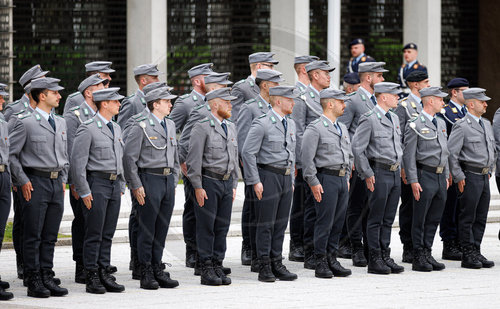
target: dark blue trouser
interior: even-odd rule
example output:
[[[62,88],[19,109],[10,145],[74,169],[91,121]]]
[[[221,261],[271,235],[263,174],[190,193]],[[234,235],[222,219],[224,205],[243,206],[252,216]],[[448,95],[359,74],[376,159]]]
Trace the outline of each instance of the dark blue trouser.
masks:
[[[316,211],[316,220],[314,228],[314,250],[315,254],[335,253],[338,249],[340,236],[345,218],[348,200],[348,187],[346,177],[334,176],[318,173],[317,176],[323,188],[323,193],[321,203],[314,200]]]
[[[189,252],[196,252],[197,248],[196,241],[196,218],[194,210],[194,206],[196,205],[196,200],[193,186],[187,177],[183,176],[183,178],[185,199],[183,215],[183,233],[184,241],[186,245],[186,250]]]
[[[23,261],[23,242],[24,226],[23,211],[24,213],[23,204],[24,199],[22,196],[21,187],[17,185],[17,191],[12,190],[13,206],[14,211],[13,226],[12,235],[13,243],[16,254],[16,259],[22,263]]]
[[[163,252],[175,201],[175,184],[173,175],[166,176],[141,173],[140,177],[146,194],[145,203],[142,207],[140,204],[137,208],[138,229],[137,233],[138,253],[139,262],[143,264],[148,263],[159,265],[162,261]]]
[[[23,201],[24,207],[24,234],[23,251],[24,269],[27,271],[38,271],[41,269],[52,269],[53,265],[54,247],[57,240],[58,233],[64,209],[64,194],[61,176],[57,179],[51,179],[27,174],[33,186],[30,201]]]
[[[100,267],[104,268],[110,265],[112,239],[115,232],[120,209],[121,199],[121,186],[119,180],[112,181],[88,175],[87,180],[90,187],[93,198],[91,209],[87,209],[82,202],[83,213],[85,221],[85,231],[83,251],[84,263],[84,268],[94,270]]]
[[[1,251],[4,235],[7,220],[9,215],[11,202],[11,187],[10,174],[6,171],[1,173],[0,174],[0,251]]]
[[[400,170],[394,172],[378,168],[373,168],[375,178],[374,191],[369,193],[369,205],[370,209],[368,214],[366,231],[368,244],[369,249],[380,249],[385,250],[389,248],[391,239],[391,231],[397,210],[401,188]]]
[[[413,211],[412,232],[411,232],[413,247],[416,248],[427,248],[431,249],[433,244],[435,234],[441,218],[446,202],[446,179],[447,175],[443,174],[438,174],[419,169],[417,170],[419,184],[422,188],[419,201],[413,200]]]
[[[443,241],[447,241],[458,240],[458,193],[459,195],[457,184],[453,183],[447,190],[447,198],[444,211],[441,219],[440,226],[440,235]]]
[[[223,261],[226,250],[226,239],[230,224],[231,218],[233,191],[233,180],[231,176],[228,180],[218,180],[203,176],[202,179],[202,187],[206,192],[208,199],[205,199],[204,206],[200,207],[197,202],[194,209],[196,216],[196,240],[199,258],[201,262],[211,259],[215,259],[219,261]]]
[[[350,182],[349,199],[346,216],[347,228],[349,237],[353,246],[361,245],[363,239],[365,239],[365,245],[366,243],[366,222],[369,210],[368,201],[368,192],[365,181],[354,170]]]
[[[489,175],[479,175],[465,171],[465,187],[463,193],[459,194],[458,199],[458,206],[459,216],[458,227],[460,244],[463,246],[471,245],[480,246],[482,241],[486,224],[490,201]]]
[[[297,175],[295,178],[295,186],[294,190],[290,218],[290,238],[292,243],[297,246],[303,246],[304,230],[304,211],[306,199],[306,190],[308,189],[308,185],[304,180],[302,172],[302,168],[297,170]]]
[[[413,195],[412,190],[410,184],[405,184],[401,180],[401,204],[399,208],[399,223],[400,229],[399,233],[402,244],[412,244],[412,217],[414,212],[413,207]]]
[[[260,180],[264,189],[262,199],[255,202],[257,220],[256,239],[257,251],[257,257],[260,258],[264,256],[268,256],[274,259],[281,259],[284,235],[288,222],[293,194],[292,189],[292,176],[280,175],[270,171],[259,169]]]
[[[73,255],[73,260],[78,263],[83,263],[83,251],[84,229],[84,221],[82,205],[81,199],[76,200],[70,192],[68,192],[71,206],[73,211],[74,217],[72,222],[71,231]]]
[[[131,250],[133,256],[137,256],[137,238],[138,228],[137,209],[139,205],[135,197],[132,192],[132,190],[130,190],[131,202],[132,202],[130,215],[129,216],[128,230],[129,236],[129,242]]]
[[[314,234],[316,218],[316,211],[314,199],[312,192],[308,185],[303,187],[304,191],[304,200],[303,231],[303,245],[306,254],[314,250]]]

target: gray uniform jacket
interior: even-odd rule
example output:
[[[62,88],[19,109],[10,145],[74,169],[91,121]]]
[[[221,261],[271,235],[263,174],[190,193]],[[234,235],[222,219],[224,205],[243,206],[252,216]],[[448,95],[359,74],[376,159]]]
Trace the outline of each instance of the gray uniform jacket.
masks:
[[[302,145],[302,154],[303,174],[305,179],[310,186],[321,184],[316,176],[317,172],[317,168],[324,168],[336,170],[346,169],[346,176],[348,180],[354,159],[351,148],[351,144],[347,127],[343,124],[338,122],[342,132],[341,135],[327,117],[323,115],[320,118],[314,121],[306,128]]]
[[[136,93],[123,99],[121,103],[121,108],[118,117],[117,121],[121,128],[124,129],[127,121],[134,115],[142,111],[146,106],[146,102],[144,94],[141,90],[137,90]]]
[[[500,176],[500,155],[498,155],[500,152],[500,107],[495,113],[493,120],[493,130],[494,136],[496,143],[496,151],[497,155],[496,168],[496,176]]]
[[[255,80],[250,75],[246,79],[238,81],[233,86],[231,91],[231,95],[236,96],[238,99],[232,100],[232,113],[231,120],[236,123],[239,116],[239,112],[244,102],[250,99],[254,98],[260,94],[260,88],[255,84]]]
[[[13,181],[16,185],[23,185],[30,181],[22,168],[31,168],[43,171],[60,171],[63,183],[67,183],[69,164],[67,146],[67,134],[66,123],[62,117],[52,114],[56,127],[55,131],[46,119],[36,111],[32,113],[23,114],[9,122],[9,133],[10,143],[9,158]]]
[[[374,106],[370,99],[362,89],[357,89],[359,90],[348,95],[350,98],[345,101],[346,106],[343,115],[339,117],[339,121],[345,124],[349,131],[351,139],[353,138],[357,128],[361,116],[370,111],[374,108]]]
[[[226,120],[227,130],[227,137],[222,127],[211,113],[210,115],[203,120],[198,122],[193,129],[189,144],[189,151],[186,159],[187,171],[188,177],[195,189],[202,188],[202,168],[218,174],[231,174],[233,181],[233,188],[237,188],[238,178],[237,172],[238,164],[237,133],[235,124]]]
[[[432,122],[422,114],[410,120],[410,123],[415,123],[415,129],[413,129],[407,124],[405,131],[404,153],[403,158],[407,181],[409,183],[414,183],[419,182],[417,172],[417,163],[433,167],[444,167],[443,175],[449,176],[449,169],[448,160],[449,154],[447,140],[446,124],[443,119],[436,117],[438,127],[436,128]],[[426,139],[416,133],[415,130],[424,136],[430,139]]]
[[[189,148],[190,139],[192,130],[197,123],[207,117],[211,114],[211,110],[209,104],[205,103],[204,105],[200,105],[194,108],[190,115],[188,120],[184,127],[184,128],[179,139],[178,145],[179,151],[179,159],[181,163],[185,163]]]
[[[8,124],[5,120],[1,119],[0,120],[0,164],[4,165],[8,168],[9,168],[8,163],[9,165],[9,148],[10,142],[8,130]]]
[[[198,106],[205,104],[204,98],[200,94],[193,90],[190,94],[186,94],[180,97],[176,100],[174,105],[172,111],[169,116],[174,122],[178,133],[182,132],[188,120],[193,109]]]
[[[421,114],[422,108],[422,104],[416,101],[414,97],[410,93],[407,97],[400,100],[398,106],[394,111],[398,116],[400,123],[400,129],[405,130],[407,123],[412,119],[416,117]],[[404,139],[405,135],[404,134],[402,142],[404,143]]]
[[[242,106],[239,113],[238,118],[237,124],[238,132],[238,147],[240,154],[243,147],[244,143],[250,129],[253,120],[268,112],[270,104],[264,100],[259,94],[257,97],[246,101]]]
[[[359,120],[358,127],[352,141],[352,149],[354,156],[356,170],[363,180],[375,175],[370,165],[370,161],[373,160],[385,164],[401,164],[402,158],[401,131],[397,115],[393,112],[389,112],[391,116],[392,122],[381,112],[377,108],[361,116]]]
[[[72,108],[76,106],[80,106],[81,104],[85,102],[85,100],[82,94],[78,91],[73,93],[68,96],[65,102],[64,109],[64,114],[65,114]]]
[[[295,123],[292,119],[287,117],[287,131],[285,137],[285,131],[283,125],[272,110],[265,114],[254,120],[248,134],[241,153],[245,174],[245,184],[250,185],[261,183],[257,164],[262,164],[291,169],[292,179],[294,174],[296,139],[296,128]]]
[[[496,146],[493,131],[490,123],[486,118],[481,118],[485,128],[485,132],[480,124],[468,113],[465,117],[457,121],[453,126],[448,142],[448,148],[450,152],[449,163],[454,182],[458,182],[465,179],[465,175],[460,164],[462,162],[472,166],[482,168],[489,167],[492,173],[495,167],[496,151]]]
[[[173,175],[175,185],[177,184],[179,173],[179,162],[177,148],[175,125],[173,121],[169,119],[164,119],[167,127],[168,136],[163,127],[154,116],[149,113],[140,117],[136,117],[134,124],[130,126],[127,132],[128,137],[125,143],[123,161],[125,173],[125,178],[130,188],[134,190],[143,186],[139,176],[139,168],[170,168]]]
[[[297,81],[295,86],[296,88],[301,94],[305,93],[305,92],[307,88],[307,86],[298,81]]]
[[[303,135],[306,128],[310,123],[320,117],[323,113],[321,105],[319,95],[311,87],[311,85],[309,85],[299,98],[294,99],[295,104],[292,113],[292,117],[295,123],[297,132],[296,133],[297,138],[296,149],[296,160],[297,168],[302,168],[301,158],[302,158],[301,152],[302,146]]]
[[[73,183],[79,195],[83,196],[91,193],[89,185],[87,181],[87,171],[92,171],[108,173],[114,173],[120,175],[120,180],[123,182],[122,189],[124,184],[122,159],[123,157],[123,146],[122,135],[120,126],[113,121],[114,137],[110,130],[103,122],[100,117],[97,115],[80,125],[77,130],[73,145],[71,160],[71,168],[70,170]]]
[[[27,112],[33,112],[33,109],[31,108],[29,98],[24,94],[20,99],[12,103],[6,105],[4,111],[3,110],[5,121],[9,121],[12,116],[13,115],[17,116],[18,115]]]

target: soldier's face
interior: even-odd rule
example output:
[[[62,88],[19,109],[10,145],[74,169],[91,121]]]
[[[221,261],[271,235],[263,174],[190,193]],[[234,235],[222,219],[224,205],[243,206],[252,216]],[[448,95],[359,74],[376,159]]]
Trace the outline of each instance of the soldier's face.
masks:
[[[208,83],[210,84],[205,84],[205,88],[207,93],[211,91],[219,89],[227,87],[225,86],[227,85],[223,85],[215,83]]]
[[[454,89],[458,103],[463,104],[465,104],[465,100],[463,96],[463,91],[469,89],[469,87],[459,87],[461,88]]]
[[[365,49],[364,45],[362,44],[354,44],[356,45],[352,45],[350,49],[351,55],[353,57],[357,57],[363,53]]]
[[[330,75],[328,71],[322,70],[315,70],[314,75],[317,79],[317,82],[323,89],[329,87],[330,85]],[[319,90],[321,90],[320,88]]]
[[[405,49],[403,52],[405,61],[409,63],[417,59],[418,51],[414,49]]]
[[[155,105],[155,109],[157,109],[159,113],[165,117],[169,115],[171,110],[172,106],[171,100],[167,99],[162,99],[157,102],[157,103],[153,104]]]
[[[486,113],[487,106],[487,102],[486,101],[482,101],[475,99],[469,99],[467,103],[467,107],[469,112],[478,117]]]
[[[217,112],[220,117],[224,119],[227,119],[231,117],[231,112],[232,108],[231,101],[227,100],[224,100],[219,98],[217,105],[218,107]]]
[[[342,100],[337,100],[335,99],[333,103],[333,112],[335,116],[335,117],[339,117],[343,115],[344,114],[345,106],[345,102]]]
[[[3,109],[3,105],[5,102],[5,100],[3,96],[0,96],[0,111],[4,110]]]
[[[157,76],[147,75],[144,77],[145,81],[145,85],[147,85],[155,82],[159,82],[159,77]]]
[[[109,100],[111,101],[107,101],[107,108],[109,111],[113,116],[118,114],[119,112],[120,105],[121,105],[119,101],[117,100]]]
[[[279,101],[281,102],[281,108],[282,112],[286,115],[288,115],[292,113],[294,104],[295,104],[293,99],[284,97],[279,97]]]
[[[106,80],[111,81],[112,79],[110,75],[110,73],[99,72],[99,77],[103,79],[108,79]],[[106,86],[106,88],[109,87],[109,82],[108,82]]]
[[[58,91],[48,90],[47,89],[46,93],[42,93],[45,95],[45,101],[49,106],[53,107],[57,107],[59,106],[59,102],[61,98],[61,96]]]
[[[424,88],[430,87],[429,79],[426,79],[422,81],[416,83],[416,86],[417,90],[420,90]]]
[[[439,113],[444,106],[444,102],[443,98],[439,97],[433,97],[433,112],[435,113]]]
[[[383,73],[372,73],[372,84],[371,82],[372,87],[372,89],[374,85],[378,83],[383,82],[385,80],[383,76]]]
[[[396,94],[391,94],[385,93],[387,94],[384,94],[386,102],[389,108],[396,108],[398,104],[398,102],[399,96]]]

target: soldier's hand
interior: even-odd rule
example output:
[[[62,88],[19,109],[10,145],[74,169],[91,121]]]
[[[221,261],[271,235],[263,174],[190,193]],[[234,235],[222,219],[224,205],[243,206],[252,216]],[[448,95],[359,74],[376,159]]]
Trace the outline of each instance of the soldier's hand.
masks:
[[[74,185],[70,185],[70,190],[73,197],[77,200],[79,199],[79,196],[76,190]]]
[[[232,202],[234,202],[236,195],[236,190],[237,189],[233,188],[233,195]]]
[[[349,180],[347,180],[348,192],[350,191],[350,184]],[[351,176],[352,178],[352,173]]]
[[[143,187],[142,186],[132,191],[134,196],[138,202],[141,206],[145,204],[145,197],[146,195]]]
[[[202,188],[197,188],[199,189],[195,189],[195,194],[197,202],[201,208],[202,207],[204,206],[204,200],[207,199],[208,199],[208,197],[205,190]]]
[[[92,194],[89,195],[85,197],[82,197],[82,200],[86,208],[90,210],[92,207],[92,203],[93,199]]]
[[[401,172],[401,176],[402,180],[405,185],[407,184],[406,174],[404,169],[402,167]]]
[[[457,183],[458,187],[460,193],[463,193],[465,185],[465,179],[462,180]]]
[[[317,184],[319,185],[311,186],[311,190],[315,199],[317,202],[321,202],[322,198],[322,195],[324,192],[321,184]]]
[[[182,174],[187,177],[187,166],[185,162],[180,164]]]
[[[32,183],[29,180],[27,183],[21,186],[21,191],[26,201],[30,201],[31,199],[31,191],[33,191]]]
[[[263,186],[261,182],[258,183],[253,185],[254,191],[259,201],[260,200],[262,199],[263,191]]]
[[[422,189],[422,188],[418,182],[416,183],[412,183],[411,186],[414,197],[416,201],[419,201],[420,197],[420,192],[424,191]]]
[[[447,186],[447,190],[450,186],[451,184],[451,177],[450,179],[446,179]]]
[[[296,165],[295,164],[294,173],[294,177],[297,178],[298,172]]]
[[[17,192],[17,186],[12,186],[12,191]]]
[[[370,190],[372,192],[374,191],[375,177],[373,176],[370,177],[365,179],[368,190]]]

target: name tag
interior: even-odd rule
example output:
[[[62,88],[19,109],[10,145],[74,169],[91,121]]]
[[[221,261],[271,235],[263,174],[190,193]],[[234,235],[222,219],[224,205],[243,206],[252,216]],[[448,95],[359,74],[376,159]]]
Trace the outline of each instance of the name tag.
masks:
[[[421,133],[424,134],[430,133],[430,130],[426,128],[425,128],[421,130]]]
[[[148,137],[152,140],[156,140],[159,138],[155,136],[153,136]]]

